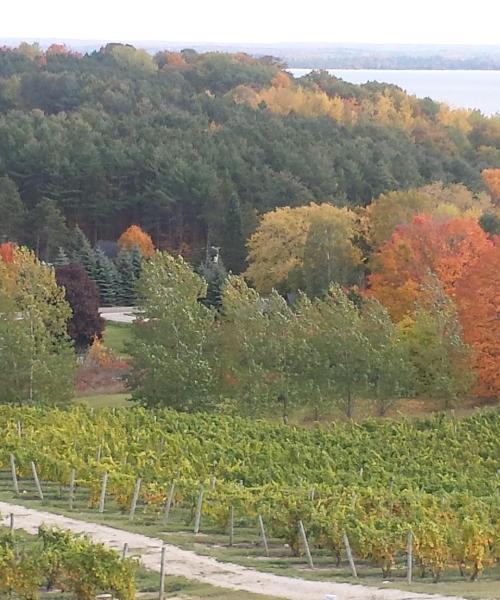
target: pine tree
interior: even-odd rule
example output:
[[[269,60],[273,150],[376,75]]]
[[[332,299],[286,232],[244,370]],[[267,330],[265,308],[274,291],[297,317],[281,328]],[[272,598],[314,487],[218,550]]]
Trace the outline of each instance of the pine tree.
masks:
[[[101,304],[108,306],[116,304],[119,278],[118,272],[113,262],[98,248],[95,252],[96,261],[95,266],[95,275],[94,279],[99,290]]]
[[[206,260],[201,264],[198,270],[199,274],[207,281],[207,291],[206,296],[202,301],[205,306],[219,310],[222,306],[222,289],[227,278],[227,272],[219,256],[218,248],[212,248],[208,255]]]
[[[59,248],[58,252],[54,261],[55,266],[63,266],[68,265],[70,261],[66,252],[63,247],[59,247]]]
[[[234,192],[229,199],[227,210],[225,216],[222,234],[222,242],[224,261],[229,271],[238,275],[244,269],[246,252],[245,247],[245,237],[243,232],[241,206],[238,195]]]
[[[116,301],[120,305],[127,306],[131,306],[135,304],[135,286],[137,279],[134,267],[133,256],[132,252],[125,250],[121,250],[117,256],[115,263],[118,274],[119,280],[118,292]]]

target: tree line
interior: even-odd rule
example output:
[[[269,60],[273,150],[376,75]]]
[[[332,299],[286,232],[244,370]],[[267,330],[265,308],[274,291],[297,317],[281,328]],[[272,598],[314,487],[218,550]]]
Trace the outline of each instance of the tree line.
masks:
[[[439,103],[409,96],[397,87],[380,84],[352,85],[319,71],[295,81],[270,57],[256,59],[244,54],[160,52],[154,57],[129,45],[111,44],[83,57],[59,45],[43,51],[35,45],[22,44],[17,48],[0,49],[0,206],[5,217],[0,226],[0,238],[25,243],[46,260],[54,260],[65,233],[77,224],[93,242],[116,239],[123,230],[137,222],[151,235],[157,247],[185,255],[196,263],[203,259],[207,245],[220,246],[227,261],[235,252],[245,255],[244,241],[256,228],[259,215],[284,205],[293,207],[315,202],[326,202],[336,206],[362,207],[386,191],[416,187],[437,181],[465,184],[474,191],[482,189],[480,169],[500,167],[500,119],[486,118],[476,111],[451,110]],[[238,199],[241,227],[239,246],[226,247],[235,195]]]

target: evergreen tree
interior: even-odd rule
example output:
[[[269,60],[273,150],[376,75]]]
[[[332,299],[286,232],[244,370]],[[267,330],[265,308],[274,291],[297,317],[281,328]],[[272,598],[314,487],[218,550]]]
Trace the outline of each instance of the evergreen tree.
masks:
[[[220,310],[222,304],[222,300],[221,296],[223,287],[227,278],[227,272],[219,256],[218,248],[212,247],[205,261],[200,266],[198,270],[200,275],[207,281],[207,291],[206,296],[202,301],[205,306]]]
[[[55,266],[63,266],[68,265],[70,261],[66,252],[63,247],[59,247],[59,249],[54,261]]]
[[[140,250],[136,245],[132,250],[132,262],[133,266],[134,276],[136,280],[140,278],[143,268],[144,260]]]
[[[45,198],[40,201],[32,212],[31,216],[33,237],[33,244],[36,250],[37,256],[47,261],[51,260],[56,248],[65,244],[68,238],[68,231],[65,218],[53,200],[48,198]]]
[[[242,216],[240,202],[237,192],[233,192],[230,197],[225,215],[222,234],[222,242],[224,261],[229,271],[238,275],[244,269],[246,252],[245,247],[245,237],[243,233]]]
[[[16,241],[19,237],[21,228],[25,215],[25,210],[16,185],[9,177],[0,177],[0,214],[2,214],[2,218],[0,222],[0,243],[7,241]]]
[[[95,252],[96,261],[95,265],[95,275],[94,279],[99,290],[101,304],[107,306],[114,305],[117,301],[119,277],[118,272],[113,262],[98,248]]]
[[[78,225],[73,230],[70,243],[68,246],[70,262],[81,264],[91,278],[95,279],[96,273],[96,257],[95,252],[90,243],[87,237]]]
[[[136,297],[135,292],[135,286],[137,279],[135,272],[132,252],[127,250],[121,250],[116,259],[115,263],[118,274],[118,279],[119,283],[118,287],[116,300],[119,305],[127,306],[131,306],[135,304]]]

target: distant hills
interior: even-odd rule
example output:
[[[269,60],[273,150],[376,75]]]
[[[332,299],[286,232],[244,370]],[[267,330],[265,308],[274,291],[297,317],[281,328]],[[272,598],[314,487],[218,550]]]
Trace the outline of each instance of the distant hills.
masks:
[[[190,41],[180,42],[158,41],[124,40],[153,54],[161,50],[169,50],[178,51],[185,48],[192,48],[199,52],[217,51],[230,53],[243,52],[259,57],[270,55],[277,57],[288,67],[320,69],[324,68],[353,69],[400,69],[463,70],[500,70],[500,45],[452,45],[378,44],[293,43],[283,44],[262,44],[214,43]],[[108,42],[102,40],[40,39],[0,38],[0,45],[14,46],[22,41],[38,42],[43,49],[54,43],[62,43],[74,50],[83,53],[90,53],[99,49]]]

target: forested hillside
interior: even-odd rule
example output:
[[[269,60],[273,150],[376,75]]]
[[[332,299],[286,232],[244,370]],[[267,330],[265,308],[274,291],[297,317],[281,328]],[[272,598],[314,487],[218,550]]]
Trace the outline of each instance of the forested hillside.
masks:
[[[179,53],[161,52],[154,57],[130,46],[112,44],[85,57],[56,45],[43,52],[36,46],[22,44],[18,49],[0,49],[0,207],[6,218],[0,225],[0,237],[31,245],[44,258],[53,259],[69,228],[78,224],[92,242],[102,239],[115,240],[130,224],[137,223],[150,233],[157,247],[179,251],[199,262],[208,243],[221,245],[223,258],[231,226],[230,198],[238,197],[243,227],[239,253],[245,254],[243,243],[256,228],[258,215],[280,206],[303,206],[314,200],[341,206],[364,206],[384,192],[422,186],[436,181],[462,183],[475,192],[482,190],[481,169],[500,167],[500,118],[485,118],[478,112],[453,111],[431,100],[411,98],[397,88],[377,84],[353,85],[319,72],[295,82],[272,57],[256,60],[244,54],[232,55],[185,50]]]

